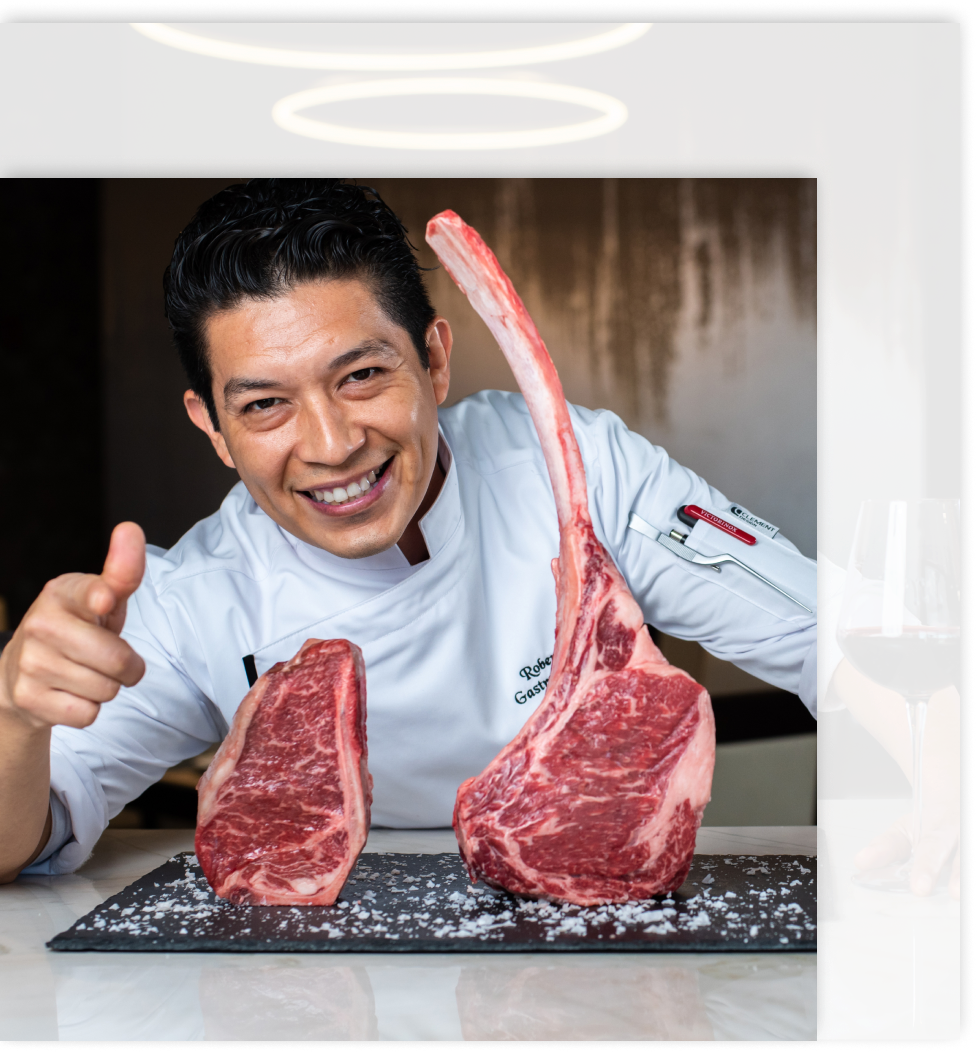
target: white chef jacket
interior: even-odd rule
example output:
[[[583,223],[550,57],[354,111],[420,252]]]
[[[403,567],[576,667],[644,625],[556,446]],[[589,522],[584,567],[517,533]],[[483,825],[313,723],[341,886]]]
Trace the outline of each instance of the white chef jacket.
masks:
[[[51,757],[52,836],[30,872],[68,872],[84,862],[109,819],[171,767],[223,738],[248,687],[243,657],[253,655],[258,674],[291,657],[308,638],[347,638],[362,648],[366,665],[369,768],[374,778],[373,824],[392,827],[447,827],[459,783],[480,772],[514,736],[542,700],[554,646],[556,603],[550,560],[559,553],[559,534],[554,498],[535,429],[521,395],[487,390],[440,412],[440,454],[446,475],[440,494],[420,524],[430,558],[412,568],[398,547],[361,559],[342,559],[288,534],[259,508],[242,483],[236,484],[215,514],[199,522],[169,551],[150,546],[144,580],[129,601],[123,636],[146,661],[146,674],[136,686],[122,689],[87,729],[54,727]],[[659,530],[684,529],[675,514],[680,505],[727,508],[725,497],[626,426],[614,413],[570,407],[584,463],[594,530],[623,573],[648,622],[675,637],[697,640],[712,654],[816,704],[816,617],[738,571],[718,573],[686,562],[627,526],[632,509]],[[796,556],[804,572],[816,573],[814,562]]]

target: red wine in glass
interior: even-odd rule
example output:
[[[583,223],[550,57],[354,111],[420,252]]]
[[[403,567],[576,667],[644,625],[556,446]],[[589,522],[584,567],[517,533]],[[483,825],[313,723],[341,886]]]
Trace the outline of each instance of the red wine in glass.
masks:
[[[844,654],[857,670],[879,685],[895,691],[905,697],[927,697],[957,681],[960,662],[960,629],[935,628],[926,626],[903,626],[899,635],[885,635],[881,627],[852,628],[838,638]]]
[[[860,508],[836,639],[852,666],[870,680],[904,697],[911,738],[913,777],[913,817],[912,850],[914,855],[921,841],[923,788],[923,742],[928,701],[935,692],[959,682],[961,597],[959,500],[866,500]],[[912,855],[904,864],[854,877],[863,886],[893,891],[911,891]]]

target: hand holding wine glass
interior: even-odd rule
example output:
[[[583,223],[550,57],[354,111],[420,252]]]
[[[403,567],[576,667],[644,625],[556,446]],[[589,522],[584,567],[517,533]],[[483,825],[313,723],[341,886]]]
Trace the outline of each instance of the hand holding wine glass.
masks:
[[[867,848],[859,862],[879,861],[879,865],[858,875],[857,882],[870,887],[896,891],[913,890],[914,858],[923,842],[924,770],[923,762],[925,726],[929,700],[935,692],[959,682],[960,652],[960,575],[959,502],[953,500],[922,500],[914,501],[866,501],[860,510],[838,631],[838,641],[852,667],[879,686],[895,691],[904,698],[912,745],[913,804],[910,837],[914,854],[901,863],[885,862],[899,854],[890,843],[899,833],[892,829]],[[922,883],[917,873],[914,890],[921,891]]]

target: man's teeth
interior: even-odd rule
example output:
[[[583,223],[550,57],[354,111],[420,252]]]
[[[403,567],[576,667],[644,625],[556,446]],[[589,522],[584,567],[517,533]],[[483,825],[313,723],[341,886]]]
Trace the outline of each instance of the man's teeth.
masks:
[[[363,476],[358,482],[353,482],[344,487],[336,487],[332,489],[320,489],[311,491],[316,501],[332,504],[342,504],[358,497],[369,491],[376,482],[377,478],[376,473],[371,470],[368,474]]]

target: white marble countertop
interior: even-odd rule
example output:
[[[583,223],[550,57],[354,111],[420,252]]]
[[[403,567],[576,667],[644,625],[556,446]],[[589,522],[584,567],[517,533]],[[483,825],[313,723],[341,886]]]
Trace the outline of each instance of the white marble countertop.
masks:
[[[91,859],[77,873],[58,877],[25,877],[0,888],[0,1040],[331,1040],[798,1039],[815,1038],[816,964],[814,954],[537,953],[533,954],[315,954],[52,953],[43,944],[89,910],[177,852],[193,849],[192,830],[110,830],[101,838]],[[730,827],[700,829],[695,850],[705,854],[816,854],[815,827]],[[365,850],[434,853],[457,850],[452,830],[374,830]]]
[[[905,1047],[909,1043],[961,1041],[961,1003],[968,1004],[967,985],[961,983],[961,903],[947,893],[945,868],[934,894],[923,896],[879,892],[854,883],[854,855],[909,809],[909,798],[823,799],[818,802],[819,867],[818,874],[819,1039],[828,1041],[873,1042]]]

